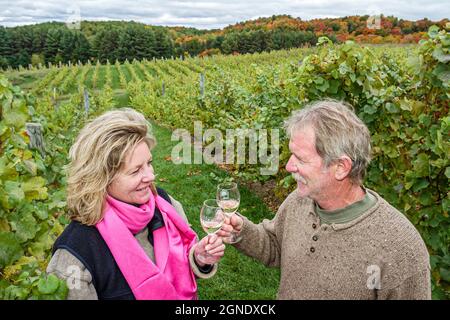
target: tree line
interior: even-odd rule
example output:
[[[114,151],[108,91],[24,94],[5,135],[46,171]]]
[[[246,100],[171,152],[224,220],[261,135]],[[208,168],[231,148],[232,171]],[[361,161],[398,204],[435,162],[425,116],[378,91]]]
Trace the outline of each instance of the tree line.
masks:
[[[136,23],[127,23],[117,24],[113,23],[99,24],[94,31],[90,29],[73,30],[61,23],[46,23],[37,25],[11,28],[0,27],[0,68],[27,66],[31,64],[36,66],[62,63],[85,63],[90,60],[98,60],[104,64],[107,60],[112,61],[139,60],[165,57],[169,57],[174,54],[173,47],[173,41],[167,30],[160,28],[155,28]]]
[[[0,68],[45,64],[72,63],[100,60],[103,64],[107,61],[122,61],[137,59],[168,58],[172,56],[202,56],[218,54],[241,54],[292,48],[315,44],[320,36],[326,36],[334,42],[344,42],[348,40],[367,43],[417,43],[424,35],[429,26],[435,23],[443,27],[449,20],[445,19],[438,22],[433,22],[425,18],[414,22],[400,19],[390,16],[386,17],[382,16],[380,28],[369,28],[366,23],[370,16],[355,16],[331,19],[315,19],[306,21],[286,15],[267,17],[238,23],[220,30],[199,30],[194,28],[150,26],[132,21],[106,21],[100,22],[82,21],[80,30],[71,30],[63,23],[54,22],[10,28],[0,27]]]

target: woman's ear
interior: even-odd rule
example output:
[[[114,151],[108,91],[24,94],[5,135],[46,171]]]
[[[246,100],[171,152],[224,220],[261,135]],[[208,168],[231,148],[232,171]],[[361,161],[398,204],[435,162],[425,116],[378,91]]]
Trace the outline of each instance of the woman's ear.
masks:
[[[352,168],[352,160],[347,156],[342,156],[336,161],[335,166],[336,164],[335,174],[335,178],[340,181],[344,180],[350,173]]]

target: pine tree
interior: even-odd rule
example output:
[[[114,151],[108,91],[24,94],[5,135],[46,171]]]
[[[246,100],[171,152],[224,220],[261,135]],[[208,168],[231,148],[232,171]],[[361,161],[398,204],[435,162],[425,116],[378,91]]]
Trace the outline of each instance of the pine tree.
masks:
[[[91,47],[87,39],[84,35],[83,33],[77,32],[74,37],[74,47],[73,58],[73,62],[78,61],[78,60],[84,63],[88,61],[91,57]]]
[[[44,50],[44,54],[46,62],[47,63],[48,62],[55,63],[56,61],[56,57],[57,55],[61,56],[61,50],[60,43],[62,34],[60,29],[49,29],[47,33],[46,41]]]
[[[10,34],[6,28],[2,27],[0,27],[0,68],[5,68],[9,65],[11,64],[12,47],[12,43]]]

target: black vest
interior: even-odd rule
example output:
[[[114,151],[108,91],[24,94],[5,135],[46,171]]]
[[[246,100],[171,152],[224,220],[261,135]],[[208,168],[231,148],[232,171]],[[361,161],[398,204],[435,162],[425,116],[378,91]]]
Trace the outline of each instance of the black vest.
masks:
[[[64,249],[68,251],[83,263],[92,275],[93,283],[99,300],[136,300],[131,290],[106,243],[97,229],[93,226],[87,226],[73,220],[58,238],[53,247],[53,253],[58,249]],[[161,214],[156,206],[154,216],[147,226],[149,230],[149,242],[153,245],[153,231],[164,225]],[[167,201],[171,203],[169,196],[163,189],[157,188],[158,194]]]

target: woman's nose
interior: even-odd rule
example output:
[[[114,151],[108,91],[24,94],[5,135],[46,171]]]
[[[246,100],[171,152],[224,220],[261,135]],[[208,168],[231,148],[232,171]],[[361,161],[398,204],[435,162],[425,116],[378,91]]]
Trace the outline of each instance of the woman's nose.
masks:
[[[156,178],[155,177],[153,170],[153,168],[150,164],[145,170],[143,178],[144,181],[152,181]]]

